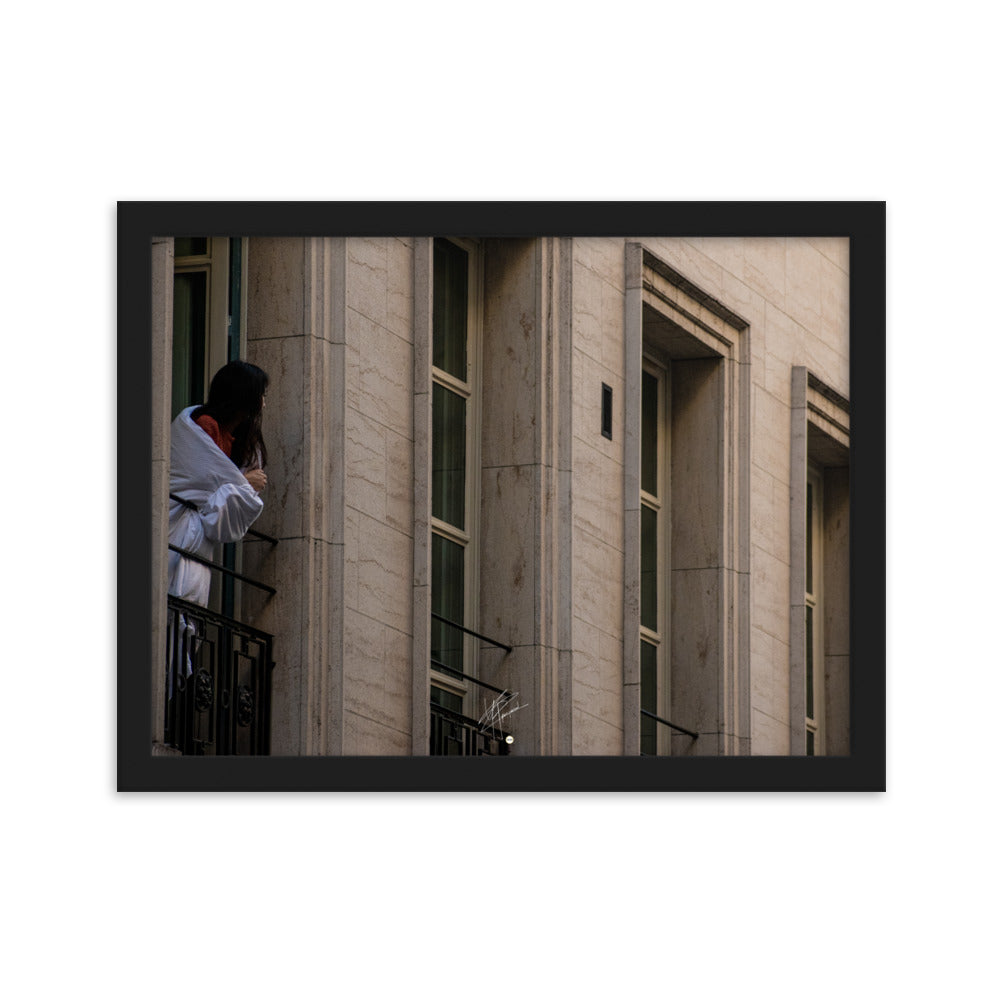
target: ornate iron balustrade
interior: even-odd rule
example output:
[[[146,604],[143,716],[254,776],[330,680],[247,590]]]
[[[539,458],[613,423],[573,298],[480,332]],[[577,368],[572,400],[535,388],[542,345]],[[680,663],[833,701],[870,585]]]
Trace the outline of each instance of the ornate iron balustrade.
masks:
[[[272,658],[272,635],[173,596],[168,596],[168,631],[165,726],[165,743],[191,755],[268,755],[270,747],[271,675],[274,665]]]
[[[470,756],[491,755],[506,755],[510,754],[509,734],[495,727],[480,724],[475,720],[451,711],[439,705],[430,703],[430,754]]]

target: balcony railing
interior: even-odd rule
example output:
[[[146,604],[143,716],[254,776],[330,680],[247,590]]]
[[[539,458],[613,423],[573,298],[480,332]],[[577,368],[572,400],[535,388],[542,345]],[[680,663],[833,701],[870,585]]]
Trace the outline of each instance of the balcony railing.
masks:
[[[267,755],[270,748],[272,638],[269,634],[173,596],[168,596],[168,635],[165,724],[165,743],[189,755]]]
[[[491,727],[432,703],[430,707],[430,721],[431,725],[430,748],[431,755],[457,755],[461,756],[506,755],[510,753],[509,734],[495,727]]]
[[[166,689],[164,736],[167,745],[191,755],[267,755],[270,751],[271,684],[273,636],[222,614],[168,594]],[[226,586],[239,580],[274,596],[275,588],[192,552],[188,552],[171,544],[168,548],[221,574]],[[246,533],[277,546],[279,540],[250,528]],[[197,505],[171,493],[169,498],[196,511]]]
[[[489,723],[486,716],[478,721],[431,702],[430,706],[431,720],[430,751],[431,756],[442,755],[477,756],[488,755],[509,755],[514,739],[512,735]],[[443,674],[472,683],[478,687],[490,691],[504,699],[511,697],[510,692],[459,670],[431,656],[431,667]],[[431,617],[446,627],[481,640],[508,653],[512,652],[512,647],[433,612]]]

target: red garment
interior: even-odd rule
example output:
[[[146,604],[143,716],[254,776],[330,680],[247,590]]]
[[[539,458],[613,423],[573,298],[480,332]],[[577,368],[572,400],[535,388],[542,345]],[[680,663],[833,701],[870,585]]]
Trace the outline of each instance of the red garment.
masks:
[[[210,436],[213,441],[224,453],[227,457],[231,457],[232,448],[234,441],[234,435],[219,428],[216,420],[209,415],[202,415],[195,420],[196,424]]]

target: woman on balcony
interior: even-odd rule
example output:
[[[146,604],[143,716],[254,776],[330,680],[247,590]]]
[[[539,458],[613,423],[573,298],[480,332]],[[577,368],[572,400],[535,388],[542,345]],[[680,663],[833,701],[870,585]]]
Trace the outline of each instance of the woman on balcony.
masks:
[[[264,469],[267,457],[261,426],[269,378],[261,368],[244,361],[233,361],[221,368],[212,379],[207,403],[182,410],[171,425],[169,544],[210,560],[214,544],[240,541],[264,507],[259,495],[268,481]],[[168,593],[199,605],[207,606],[210,586],[210,568],[170,549],[168,556]]]

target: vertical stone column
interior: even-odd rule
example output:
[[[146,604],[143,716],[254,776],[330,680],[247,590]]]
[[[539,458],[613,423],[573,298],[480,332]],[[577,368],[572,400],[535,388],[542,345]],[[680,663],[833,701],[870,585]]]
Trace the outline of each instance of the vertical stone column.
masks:
[[[546,237],[535,243],[535,314],[538,318],[534,340],[535,398],[534,450],[537,508],[534,528],[538,558],[535,576],[535,643],[538,659],[539,753],[547,755],[572,753],[572,566],[571,559],[572,519],[571,505],[572,445],[572,321],[571,302],[572,280],[572,242]]]
[[[276,755],[336,755],[343,751],[343,626],[345,558],[344,504],[345,308],[345,240],[315,238],[311,239],[250,239],[248,250],[248,358],[268,371],[271,380],[265,419],[265,433],[270,453],[269,482],[259,528],[281,540],[273,550],[264,543],[244,543],[249,574],[272,583],[278,593],[263,603],[255,599],[253,623],[275,635],[272,717],[272,753]]]
[[[507,239],[488,242],[485,255],[481,523],[480,628],[485,633],[515,648],[502,658],[495,648],[483,646],[480,652],[480,677],[517,694],[522,707],[511,719],[515,754],[546,755],[571,751],[572,690],[562,691],[559,684],[572,670],[572,608],[566,588],[570,575],[569,550],[570,447],[572,425],[566,414],[572,403],[566,381],[571,375],[569,317],[561,315],[569,295],[571,258],[563,259],[561,242],[553,239],[523,240]]]
[[[628,243],[625,250],[625,416],[625,441],[624,474],[625,481],[624,538],[623,675],[623,754],[638,755],[640,751],[640,539],[641,388],[643,344],[642,303],[643,250],[640,244]]]
[[[152,630],[150,651],[152,668],[152,740],[154,744],[163,744],[167,634],[167,584],[168,506],[170,454],[170,413],[172,362],[174,241],[170,237],[152,240],[152,259],[152,418],[153,438],[151,444],[152,468]]]
[[[413,332],[413,512],[414,531],[413,550],[412,724],[412,754],[421,756],[429,753],[430,725],[429,705],[430,689],[431,534],[432,352],[433,238],[414,239],[413,254],[414,279]]]
[[[553,461],[557,471],[557,498],[553,514],[557,527],[557,549],[552,565],[557,653],[558,657],[556,687],[558,729],[554,752],[568,757],[573,751],[573,580],[572,548],[573,532],[573,394],[573,239],[554,240],[553,282],[554,314],[551,326],[555,342],[553,354],[555,428],[557,451]]]

